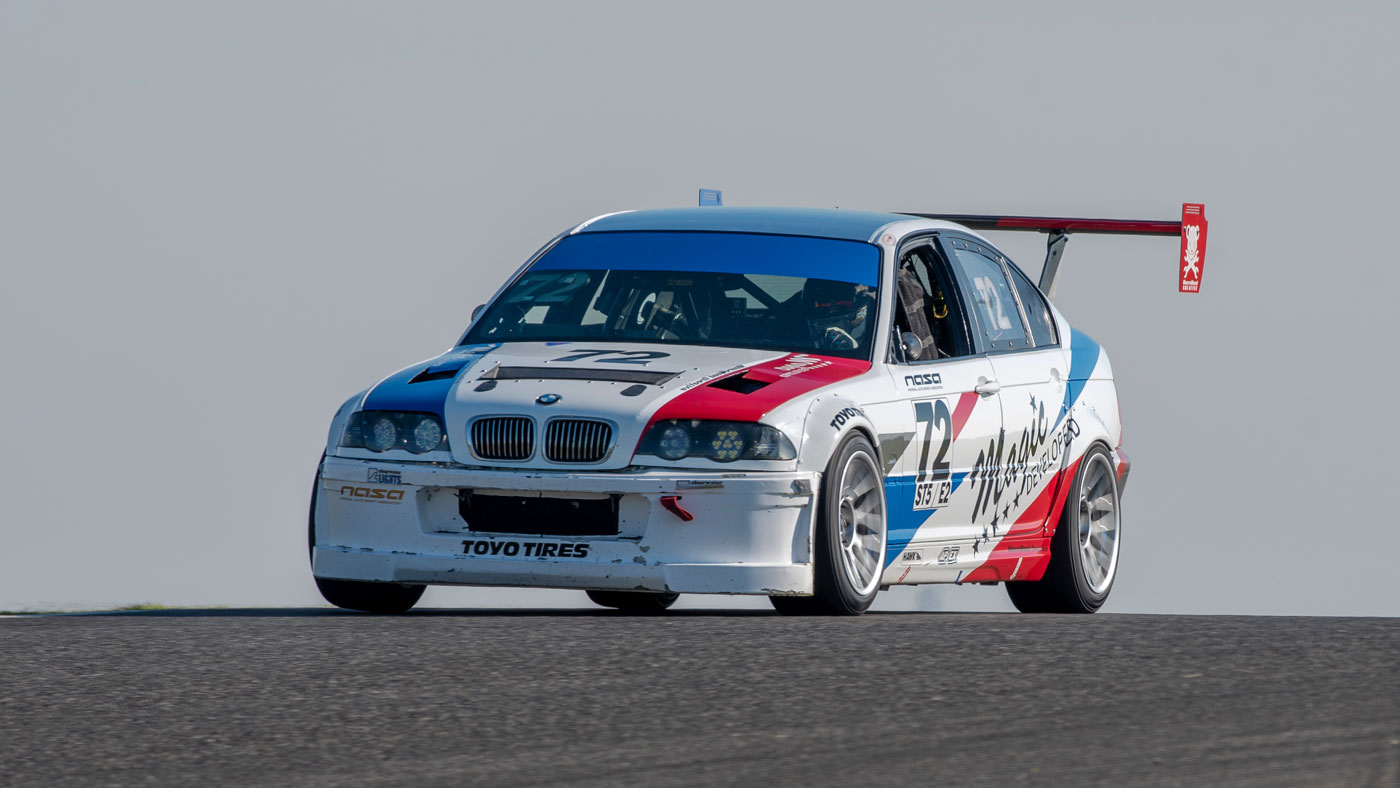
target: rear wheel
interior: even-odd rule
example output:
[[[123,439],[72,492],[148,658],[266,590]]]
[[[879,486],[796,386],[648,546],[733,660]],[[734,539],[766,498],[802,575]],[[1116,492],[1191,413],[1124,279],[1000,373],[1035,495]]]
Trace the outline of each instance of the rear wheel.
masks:
[[[587,590],[589,599],[600,606],[614,608],[622,611],[636,613],[661,613],[673,605],[680,594],[648,592]]]
[[[1116,473],[1107,450],[1097,443],[1085,455],[1076,474],[1059,523],[1051,543],[1051,559],[1042,580],[1010,582],[1006,584],[1011,601],[1022,613],[1094,613],[1106,602],[1115,578],[1120,547],[1119,538],[1120,519],[1119,492]]]
[[[317,587],[324,599],[337,607],[365,612],[383,614],[396,614],[405,612],[413,607],[425,592],[425,586],[416,584],[378,583],[314,577]],[[316,516],[317,500],[320,484],[320,466],[318,470],[312,492],[308,522],[308,541],[309,557],[313,556],[316,543]]]
[[[879,589],[887,540],[883,479],[876,453],[868,440],[862,434],[854,433],[847,438],[829,462],[821,484],[814,550],[814,595],[810,597],[773,596],[769,600],[781,614],[799,614],[859,615],[868,609]]]

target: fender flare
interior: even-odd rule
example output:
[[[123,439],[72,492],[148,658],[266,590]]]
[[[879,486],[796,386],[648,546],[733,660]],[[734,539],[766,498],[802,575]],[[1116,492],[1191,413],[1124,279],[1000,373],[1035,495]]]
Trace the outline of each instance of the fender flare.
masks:
[[[1108,426],[1091,404],[1085,403],[1072,408],[1068,417],[1078,426],[1078,432],[1074,437],[1070,446],[1070,456],[1077,458],[1081,457],[1096,443],[1101,443],[1111,454],[1113,450],[1112,437]]]
[[[798,459],[798,469],[824,473],[830,458],[852,432],[859,432],[870,442],[883,475],[884,464],[877,431],[858,403],[846,396],[821,396],[811,403],[804,421],[801,448]]]

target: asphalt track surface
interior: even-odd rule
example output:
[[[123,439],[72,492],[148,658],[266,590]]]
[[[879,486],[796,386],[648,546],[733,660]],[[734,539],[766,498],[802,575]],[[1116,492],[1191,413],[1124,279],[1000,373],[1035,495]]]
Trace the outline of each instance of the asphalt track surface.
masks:
[[[685,611],[657,619],[588,611],[431,611],[395,618],[334,612],[249,610],[0,619],[0,785],[606,786],[627,785],[1067,785],[1400,786],[1400,619],[1251,618],[1112,615],[1077,617],[983,614],[872,614],[856,619],[792,619],[745,611]]]

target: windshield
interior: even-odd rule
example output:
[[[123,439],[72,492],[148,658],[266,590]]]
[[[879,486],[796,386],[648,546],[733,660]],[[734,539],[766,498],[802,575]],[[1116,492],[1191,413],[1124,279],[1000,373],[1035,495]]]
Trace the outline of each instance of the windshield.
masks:
[[[880,250],[866,243],[803,237],[728,233],[627,232],[581,234],[567,237],[537,261],[495,301],[467,335],[463,342],[544,341],[597,341],[703,345],[767,349],[869,359],[876,305]]]

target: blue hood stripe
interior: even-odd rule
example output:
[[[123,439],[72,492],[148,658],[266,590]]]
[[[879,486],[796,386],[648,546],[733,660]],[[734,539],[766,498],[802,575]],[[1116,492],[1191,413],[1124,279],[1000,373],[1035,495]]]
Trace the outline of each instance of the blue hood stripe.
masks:
[[[500,344],[457,346],[439,357],[413,365],[393,374],[376,385],[366,396],[362,406],[362,410],[388,410],[432,413],[445,419],[444,403],[462,372]],[[421,373],[429,371],[435,374],[453,371],[453,365],[457,366],[456,375],[413,383],[409,382]]]

